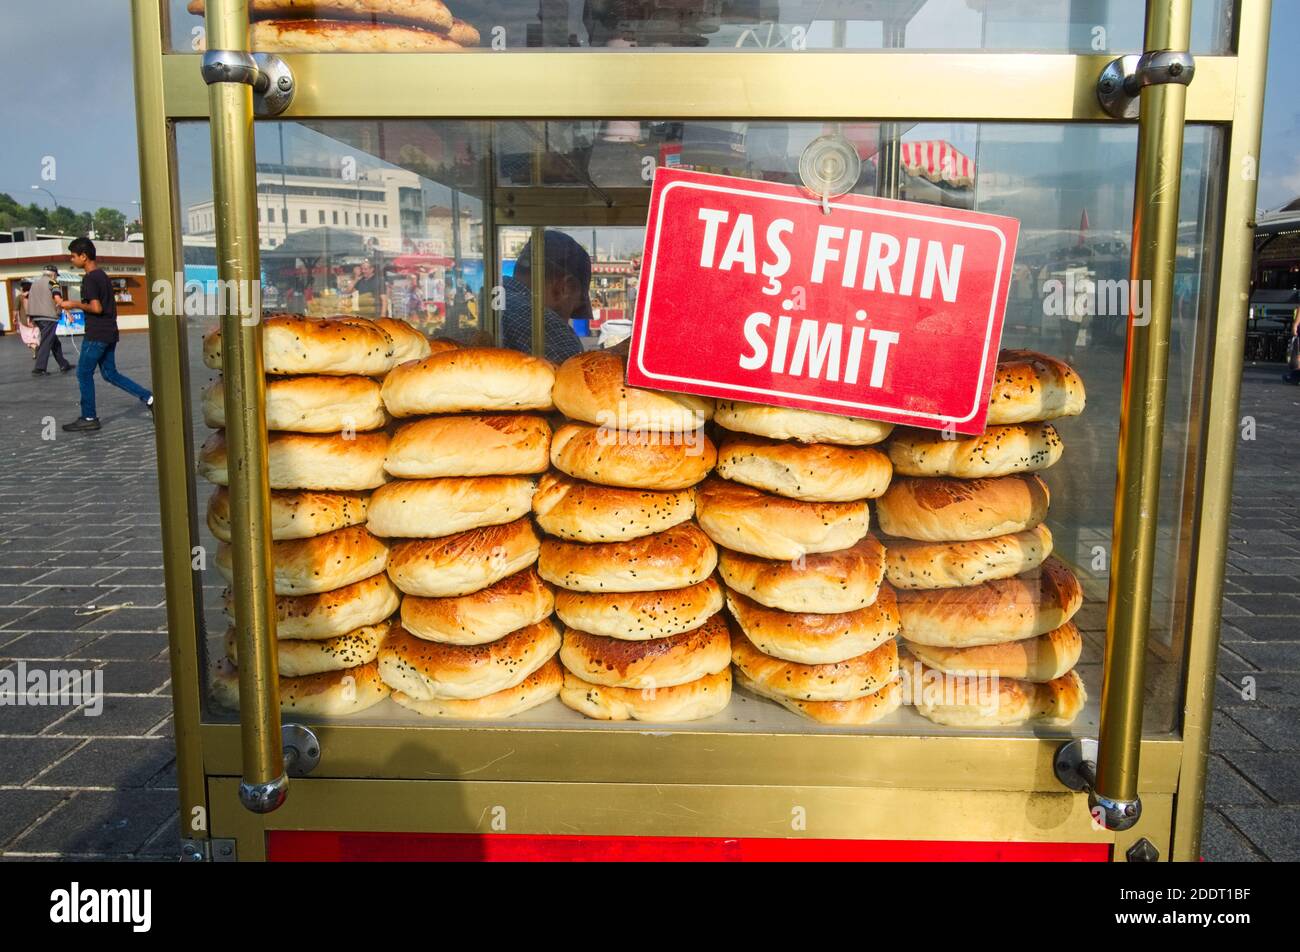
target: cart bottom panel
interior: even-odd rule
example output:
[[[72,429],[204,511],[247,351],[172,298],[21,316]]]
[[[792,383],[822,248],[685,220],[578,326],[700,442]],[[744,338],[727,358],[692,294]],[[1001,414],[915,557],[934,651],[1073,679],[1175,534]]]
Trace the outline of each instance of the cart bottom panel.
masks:
[[[1065,792],[979,791],[862,787],[389,780],[293,779],[287,801],[278,811],[261,817],[245,810],[238,801],[239,778],[208,776],[212,837],[234,840],[238,859],[686,859],[709,860],[822,859],[887,860],[992,859],[1120,860],[1131,844],[1143,836],[1167,859],[1169,852],[1173,796],[1145,795],[1143,819],[1134,829],[1118,834],[1099,829],[1089,815],[1086,796]]]

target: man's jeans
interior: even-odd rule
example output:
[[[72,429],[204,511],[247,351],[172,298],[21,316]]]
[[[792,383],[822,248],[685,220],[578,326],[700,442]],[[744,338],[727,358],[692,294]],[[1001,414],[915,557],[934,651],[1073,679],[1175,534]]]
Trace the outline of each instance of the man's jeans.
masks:
[[[33,322],[40,331],[40,339],[35,359],[34,370],[47,370],[49,356],[53,354],[55,360],[61,368],[70,366],[69,362],[64,358],[62,347],[57,335],[57,318],[32,317]]]
[[[80,387],[82,418],[96,419],[95,391],[93,377],[95,369],[99,368],[104,381],[118,387],[142,401],[147,401],[152,393],[116,370],[114,355],[117,342],[87,341],[83,343],[77,368],[77,376]]]

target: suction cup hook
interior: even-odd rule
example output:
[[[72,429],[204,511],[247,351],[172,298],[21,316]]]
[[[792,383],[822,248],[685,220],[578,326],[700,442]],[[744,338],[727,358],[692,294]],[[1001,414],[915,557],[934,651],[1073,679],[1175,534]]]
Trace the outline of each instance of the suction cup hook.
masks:
[[[820,198],[823,212],[828,215],[831,211],[830,199],[850,192],[857,183],[861,173],[861,161],[855,148],[844,136],[836,133],[821,136],[809,143],[799,158],[799,174],[804,187]]]

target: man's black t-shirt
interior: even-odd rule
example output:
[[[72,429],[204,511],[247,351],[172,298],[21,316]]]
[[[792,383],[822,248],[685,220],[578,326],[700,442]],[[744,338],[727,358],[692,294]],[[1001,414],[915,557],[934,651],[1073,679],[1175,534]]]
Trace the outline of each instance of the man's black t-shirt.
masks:
[[[119,339],[114,291],[111,281],[102,269],[97,268],[83,275],[81,287],[81,301],[86,302],[98,300],[103,311],[99,315],[85,309],[86,330],[85,337],[86,341],[115,342]]]

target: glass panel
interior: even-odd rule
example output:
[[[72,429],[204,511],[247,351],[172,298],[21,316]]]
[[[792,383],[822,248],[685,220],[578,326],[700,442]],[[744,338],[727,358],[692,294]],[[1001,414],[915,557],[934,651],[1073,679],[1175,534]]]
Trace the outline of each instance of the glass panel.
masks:
[[[1064,358],[1076,368],[1088,390],[1083,415],[1054,421],[1065,447],[1065,461],[1041,473],[1052,494],[1048,518],[1056,555],[1080,579],[1085,601],[1074,619],[1084,641],[1077,670],[1087,688],[1089,703],[1067,728],[1032,724],[998,729],[1007,733],[1096,733],[1116,468],[1118,405],[1122,386],[1136,128],[1130,125],[627,122],[594,123],[338,122],[260,124],[257,131],[259,219],[267,307],[315,314],[352,313],[402,315],[429,335],[471,342],[511,339],[513,320],[527,345],[531,329],[531,282],[516,280],[518,260],[537,226],[565,233],[586,253],[592,316],[569,321],[578,348],[617,346],[636,298],[650,172],[657,166],[693,167],[774,181],[796,182],[798,156],[807,143],[831,130],[847,136],[864,159],[856,193],[896,191],[900,198],[1013,216],[1022,224],[1002,343]],[[1207,307],[1221,134],[1208,126],[1187,128],[1151,651],[1146,729],[1155,734],[1173,729],[1178,712],[1195,451]],[[201,281],[215,276],[208,127],[181,123],[177,131],[187,277]],[[726,711],[707,720],[674,725],[683,730],[836,732],[737,688]],[[512,720],[523,725],[590,725],[558,701],[551,701]],[[946,731],[906,707],[864,730],[884,732]],[[207,606],[214,658],[222,656],[221,580],[209,565]],[[370,721],[420,720],[387,700],[357,717]],[[576,313],[547,309],[561,324]],[[200,388],[211,375],[195,373]]]
[[[493,49],[666,47],[750,50],[776,49],[811,50],[842,49],[1044,50],[1082,52],[1133,51],[1141,48],[1144,5],[1136,0],[541,0],[458,0],[392,4],[392,16],[378,3],[361,19],[345,12],[354,4],[321,0],[303,16],[308,4],[295,3],[293,19],[283,17],[284,0],[252,0],[254,49],[269,51],[455,51],[476,47]],[[1192,45],[1193,52],[1226,52],[1230,41],[1229,0],[1195,0]],[[202,44],[201,0],[170,0],[173,49],[188,52]]]

